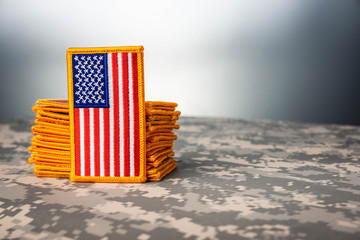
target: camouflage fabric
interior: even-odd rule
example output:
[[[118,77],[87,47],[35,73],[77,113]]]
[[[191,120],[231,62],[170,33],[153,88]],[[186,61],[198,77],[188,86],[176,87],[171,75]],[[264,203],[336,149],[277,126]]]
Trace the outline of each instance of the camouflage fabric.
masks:
[[[178,168],[160,182],[137,184],[72,183],[67,179],[37,178],[32,172],[32,166],[27,164],[31,120],[0,124],[0,237],[7,239],[19,238],[24,239],[189,239],[360,239],[360,126],[305,124],[285,122],[187,118],[181,118],[180,123],[181,127],[175,149]]]

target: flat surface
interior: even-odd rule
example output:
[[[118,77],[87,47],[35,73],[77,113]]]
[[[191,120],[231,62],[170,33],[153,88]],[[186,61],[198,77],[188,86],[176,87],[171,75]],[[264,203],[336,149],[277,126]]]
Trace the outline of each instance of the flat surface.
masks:
[[[180,122],[181,128],[175,149],[178,168],[160,182],[139,184],[72,183],[67,179],[37,178],[32,172],[33,167],[27,164],[31,121],[16,121],[0,124],[0,185],[0,235],[6,238],[51,239],[58,237],[73,239],[98,239],[104,237],[111,239],[177,239],[181,238],[196,239],[360,239],[360,127],[336,125],[303,124],[284,122],[214,119],[182,118]]]

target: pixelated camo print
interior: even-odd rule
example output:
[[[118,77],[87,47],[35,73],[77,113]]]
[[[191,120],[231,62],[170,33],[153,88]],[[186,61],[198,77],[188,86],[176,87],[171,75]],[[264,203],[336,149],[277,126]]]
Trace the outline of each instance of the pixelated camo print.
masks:
[[[27,164],[28,153],[27,148],[30,143],[32,121],[20,121],[0,125],[0,237],[7,239],[134,239],[217,239],[360,239],[360,127],[336,125],[302,124],[285,122],[183,118],[179,121],[181,126],[175,148],[178,168],[160,182],[139,184],[73,183],[66,179],[39,178],[32,174],[32,166]]]

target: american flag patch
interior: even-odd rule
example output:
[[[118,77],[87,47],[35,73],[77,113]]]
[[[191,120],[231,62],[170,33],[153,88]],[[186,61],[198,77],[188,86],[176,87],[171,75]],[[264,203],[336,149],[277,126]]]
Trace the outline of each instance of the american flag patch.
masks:
[[[71,137],[71,180],[87,182],[146,182],[145,129],[144,93],[143,70],[143,47],[135,47],[91,48],[68,49],[67,55],[68,67],[68,79]]]

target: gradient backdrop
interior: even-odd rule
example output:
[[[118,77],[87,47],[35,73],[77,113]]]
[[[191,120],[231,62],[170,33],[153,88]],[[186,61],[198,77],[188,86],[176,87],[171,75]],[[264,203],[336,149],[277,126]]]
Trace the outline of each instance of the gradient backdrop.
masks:
[[[32,115],[31,108],[38,98],[67,98],[65,50],[70,47],[120,46],[141,45],[145,46],[145,70],[146,100],[176,101],[184,116],[230,117],[336,123],[360,124],[360,0],[287,0],[189,1],[96,1],[0,0],[0,121]]]

